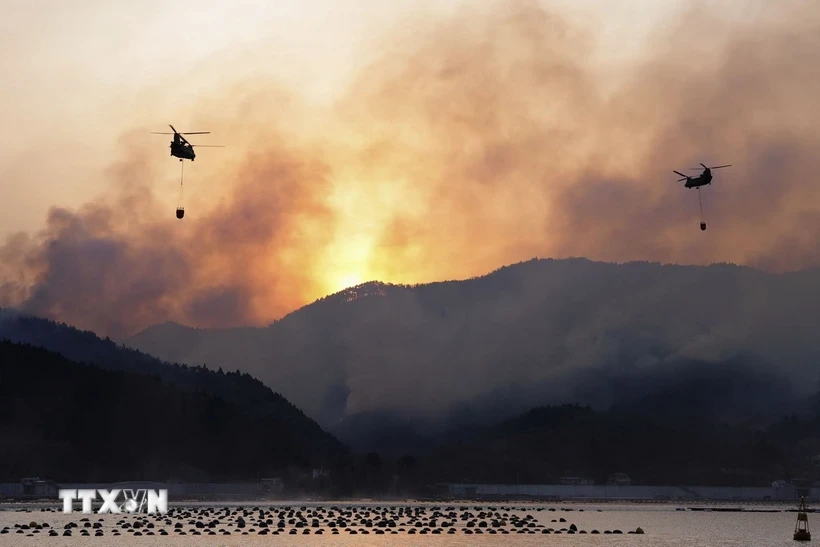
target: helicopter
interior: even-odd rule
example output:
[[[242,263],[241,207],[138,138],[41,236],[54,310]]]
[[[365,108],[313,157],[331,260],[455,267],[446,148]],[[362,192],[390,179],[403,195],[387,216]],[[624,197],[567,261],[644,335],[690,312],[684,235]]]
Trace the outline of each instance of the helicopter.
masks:
[[[196,156],[194,149],[194,146],[181,135],[208,134],[211,132],[191,132],[183,133],[177,132],[175,128],[169,124],[173,132],[174,133],[165,133],[151,132],[154,134],[173,135],[174,139],[170,144],[170,155],[179,158],[180,162],[187,158],[193,162]],[[199,147],[224,147],[224,145],[195,145]]]
[[[694,188],[698,190],[698,195],[701,219],[700,222],[700,228],[703,232],[708,228],[704,218],[702,201],[700,189],[702,186],[711,185],[713,177],[710,170],[732,166],[730,164],[712,167],[708,167],[702,163],[700,163],[704,171],[697,177],[690,177],[677,171],[672,171],[675,173],[683,177],[676,182],[686,181],[685,186],[687,188]],[[698,170],[701,168],[690,168],[693,170]]]
[[[188,159],[194,162],[196,155],[194,149],[194,145],[181,135],[206,134],[210,134],[210,132],[195,132],[179,133],[170,123],[169,126],[174,133],[166,133],[150,132],[153,134],[173,135],[173,140],[170,144],[170,156],[179,158],[181,164],[180,183],[180,197],[176,212],[176,217],[181,220],[184,216],[184,208],[182,205],[184,165],[183,160]],[[224,145],[195,145],[205,147],[224,147]]]
[[[699,164],[703,167],[703,171],[698,177],[690,177],[677,171],[672,171],[675,173],[683,177],[676,182],[686,181],[685,186],[687,188],[698,188],[706,185],[710,185],[713,178],[710,170],[715,169],[722,168],[731,166],[731,164],[712,167],[708,167],[702,163]],[[692,170],[700,170],[700,168],[689,168]]]

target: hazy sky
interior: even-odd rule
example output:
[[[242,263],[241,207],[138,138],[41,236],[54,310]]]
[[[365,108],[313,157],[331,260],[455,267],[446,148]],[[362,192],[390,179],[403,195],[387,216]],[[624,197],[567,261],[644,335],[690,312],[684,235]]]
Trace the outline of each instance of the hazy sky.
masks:
[[[166,130],[169,122],[181,130],[212,129],[189,126],[198,114],[192,107],[199,94],[219,93],[219,86],[247,75],[267,76],[296,90],[302,97],[325,102],[345,90],[345,83],[360,67],[380,54],[373,44],[407,19],[421,15],[451,14],[463,5],[479,5],[483,2],[451,0],[358,0],[198,1],[195,7],[183,3],[149,0],[137,2],[0,0],[0,68],[5,76],[0,92],[3,126],[0,136],[0,164],[3,195],[0,235],[40,227],[51,205],[76,207],[95,197],[108,182],[100,174],[112,161],[130,152],[115,144],[121,133],[135,129]],[[622,2],[607,0],[564,0],[551,3],[584,20],[596,13],[606,56],[630,54],[655,18],[674,8],[675,0],[633,0]],[[204,152],[202,161],[217,162],[227,154],[244,154],[245,150],[234,147],[226,151]],[[160,157],[168,147],[163,137],[145,135]],[[228,143],[234,135],[218,134],[198,141]]]
[[[777,270],[820,265],[814,237],[820,234],[816,181],[817,107],[818,3],[811,1],[562,0],[544,1],[369,0],[141,2],[0,0],[0,67],[5,77],[0,92],[0,238],[10,238],[0,249],[0,305],[16,305],[74,322],[85,320],[103,331],[112,314],[129,314],[128,328],[168,318],[201,325],[267,322],[317,297],[369,279],[411,283],[475,275],[530,256],[586,256],[602,260],[733,261]],[[168,155],[168,137],[148,134],[170,124],[184,131],[213,131],[191,142],[228,145],[223,149],[201,149],[194,163],[185,162],[185,220],[173,218],[179,195],[179,163]],[[677,187],[671,169],[685,169],[700,161],[732,164],[703,195],[710,231],[698,231],[697,194]],[[94,293],[93,302],[80,306],[73,298]]]

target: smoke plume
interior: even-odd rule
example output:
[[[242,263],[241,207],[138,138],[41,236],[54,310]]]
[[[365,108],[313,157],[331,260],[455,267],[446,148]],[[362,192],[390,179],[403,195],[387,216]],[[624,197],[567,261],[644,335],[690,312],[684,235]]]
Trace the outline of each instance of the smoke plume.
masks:
[[[332,108],[320,110],[299,100],[299,95],[264,80],[225,85],[197,102],[210,131],[231,137],[229,149],[208,152],[207,173],[199,160],[186,164],[186,218],[179,222],[157,188],[168,183],[171,160],[147,145],[143,128],[121,138],[126,157],[109,169],[110,193],[74,211],[55,206],[40,234],[14,234],[0,249],[0,303],[114,336],[125,336],[153,323],[171,320],[202,327],[266,323],[315,298],[371,278],[402,283],[469,277],[532,256],[581,256],[610,261],[646,260],[695,264],[734,262],[777,272],[820,265],[816,241],[820,233],[820,186],[814,183],[820,168],[820,125],[815,102],[820,94],[820,5],[799,2],[781,19],[761,17],[735,23],[728,33],[719,16],[699,7],[661,27],[646,46],[647,56],[616,76],[602,73],[594,61],[594,22],[582,29],[535,1],[520,1],[461,11],[451,19],[424,22],[409,39],[384,39],[381,58],[364,68]],[[700,232],[697,190],[685,190],[672,172],[699,164],[734,166],[715,172],[715,184],[701,191],[709,230]]]

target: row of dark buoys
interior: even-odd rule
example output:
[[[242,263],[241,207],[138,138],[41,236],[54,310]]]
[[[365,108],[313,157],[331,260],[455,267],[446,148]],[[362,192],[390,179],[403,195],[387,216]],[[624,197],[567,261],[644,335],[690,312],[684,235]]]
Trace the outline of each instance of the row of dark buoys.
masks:
[[[532,514],[519,514],[526,509],[491,507],[474,507],[475,513],[464,507],[388,506],[334,506],[327,508],[320,506],[312,507],[272,506],[268,508],[216,508],[212,507],[190,508],[173,507],[165,515],[129,514],[111,515],[108,519],[120,517],[112,529],[104,530],[105,519],[101,518],[93,523],[87,518],[65,524],[62,534],[45,523],[15,524],[16,533],[32,536],[48,529],[48,536],[71,536],[74,528],[83,536],[103,536],[107,532],[115,537],[125,534],[136,536],[170,535],[169,530],[176,535],[274,535],[371,534],[467,534],[612,534],[623,534],[621,530],[589,531],[581,530],[574,524],[559,528],[542,525]],[[551,522],[567,523],[563,517]],[[7,534],[11,530],[6,526],[0,534]],[[639,527],[632,533],[645,533]]]

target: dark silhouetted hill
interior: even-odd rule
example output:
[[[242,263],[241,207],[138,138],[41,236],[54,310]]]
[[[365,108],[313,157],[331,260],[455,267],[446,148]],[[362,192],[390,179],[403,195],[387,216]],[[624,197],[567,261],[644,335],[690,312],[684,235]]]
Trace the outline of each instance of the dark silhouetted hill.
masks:
[[[213,393],[184,391],[158,377],[119,370],[107,370],[74,362],[56,353],[32,346],[2,341],[0,347],[0,435],[4,443],[0,455],[0,480],[17,480],[24,476],[43,476],[59,481],[186,480],[220,480],[257,479],[262,476],[275,476],[291,467],[308,469],[327,456],[317,453],[315,432],[311,423],[304,418],[287,424],[294,416],[281,417],[249,412]]]
[[[733,383],[732,405],[708,406],[731,422],[777,420],[792,396],[800,398],[814,392],[820,379],[820,338],[816,334],[816,310],[820,308],[820,276],[816,270],[774,275],[735,265],[683,266],[641,262],[614,264],[578,259],[556,260],[546,259],[515,264],[475,279],[408,286],[369,283],[323,298],[264,328],[200,330],[169,324],[150,327],[125,342],[162,358],[215,367],[233,363],[275,388],[342,440],[355,440],[359,449],[374,449],[373,426],[382,431],[377,437],[433,435],[468,424],[487,424],[540,405],[580,402],[601,410],[647,394],[647,388],[657,383],[673,393],[683,367],[692,362],[705,363],[699,373],[711,390],[721,382]],[[755,379],[767,371],[777,375],[770,398],[760,399],[760,381],[745,380],[746,368]],[[694,409],[699,405],[697,385],[686,387]]]
[[[346,457],[348,449],[282,396],[245,372],[225,372],[220,368],[212,370],[202,366],[192,366],[168,363],[134,349],[119,345],[107,338],[103,341],[90,331],[82,331],[61,323],[17,313],[11,310],[0,310],[0,339],[32,345],[56,352],[73,361],[92,364],[105,369],[145,375],[157,376],[163,383],[186,392],[211,394],[238,408],[249,416],[264,418],[267,424],[275,426],[275,433],[279,438],[278,442],[292,442],[308,451],[310,464],[328,466]],[[267,431],[260,431],[259,435],[267,435]]]
[[[769,486],[772,481],[796,476],[814,478],[818,476],[817,469],[809,463],[820,438],[820,422],[815,418],[801,421],[797,418],[782,420],[765,431],[757,431],[738,426],[727,426],[706,418],[692,420],[687,424],[669,424],[657,419],[613,411],[601,412],[575,404],[555,407],[539,407],[517,417],[483,429],[466,439],[446,445],[422,463],[422,475],[427,483],[450,481],[473,483],[513,483],[559,484],[561,477],[570,476],[593,479],[598,484],[605,484],[609,475],[618,472],[626,473],[636,485],[658,485]],[[786,427],[793,422],[804,427]]]

